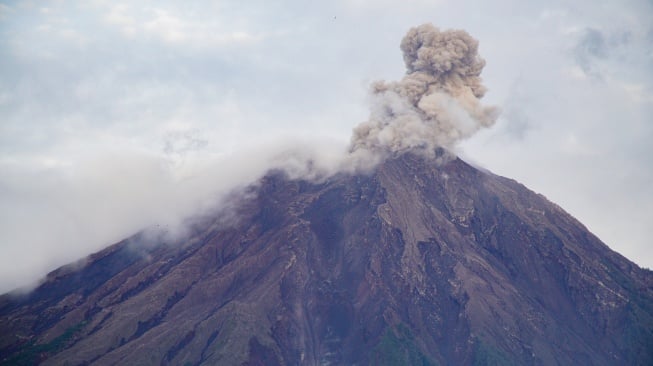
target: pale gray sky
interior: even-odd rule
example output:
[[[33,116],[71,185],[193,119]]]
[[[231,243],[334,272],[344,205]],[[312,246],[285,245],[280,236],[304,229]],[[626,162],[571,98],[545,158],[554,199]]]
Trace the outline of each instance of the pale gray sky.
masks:
[[[281,138],[312,146],[346,145],[352,129],[369,115],[368,86],[374,79],[399,80],[405,71],[398,43],[409,28],[429,21],[441,28],[463,28],[480,41],[480,53],[488,62],[482,76],[489,90],[483,102],[499,106],[503,112],[496,125],[458,146],[460,156],[496,173],[516,179],[565,208],[614,249],[642,266],[653,268],[653,143],[653,3],[645,0],[603,1],[524,1],[343,0],[327,2],[283,1],[32,1],[0,1],[0,292],[32,282],[56,267],[88,254],[155,222],[174,222],[179,216],[209,207],[211,200],[230,187],[255,179],[265,168],[269,149],[250,149],[264,140],[273,151]]]

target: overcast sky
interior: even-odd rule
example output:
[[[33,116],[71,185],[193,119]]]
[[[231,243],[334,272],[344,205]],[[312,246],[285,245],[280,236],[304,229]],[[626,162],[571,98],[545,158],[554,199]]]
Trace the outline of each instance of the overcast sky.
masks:
[[[495,126],[458,145],[457,151],[465,160],[518,181],[562,206],[615,250],[644,267],[653,268],[653,36],[653,3],[647,0],[587,1],[348,0],[317,2],[287,0],[269,1],[23,1],[0,1],[0,293],[34,281],[53,269],[119,240],[148,225],[175,222],[180,216],[209,208],[226,189],[255,179],[267,168],[269,152],[289,143],[326,152],[346,145],[354,127],[369,116],[369,84],[377,79],[398,80],[406,72],[398,45],[408,29],[428,21],[441,28],[463,28],[480,41],[479,53],[488,61],[482,75],[488,90],[483,103],[500,106],[502,113]]]

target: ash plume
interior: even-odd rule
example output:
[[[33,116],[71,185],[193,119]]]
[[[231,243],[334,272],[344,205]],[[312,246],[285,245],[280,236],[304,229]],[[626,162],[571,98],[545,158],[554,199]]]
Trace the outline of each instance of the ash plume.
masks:
[[[479,102],[486,90],[480,77],[485,62],[478,54],[478,41],[462,30],[440,30],[431,24],[423,24],[410,30],[402,40],[401,47],[407,71],[402,80],[393,82],[378,81],[372,85],[373,105],[369,120],[362,123],[354,129],[350,147],[351,154],[372,154],[413,150],[433,151],[435,147],[451,147],[461,140],[469,137],[481,128],[493,125],[498,115],[498,108],[484,106]]]

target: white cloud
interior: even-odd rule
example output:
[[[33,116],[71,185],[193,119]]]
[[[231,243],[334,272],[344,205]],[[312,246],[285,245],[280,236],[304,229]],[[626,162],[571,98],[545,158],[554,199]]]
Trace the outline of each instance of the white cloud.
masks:
[[[245,29],[229,29],[223,26],[228,20],[221,17],[218,9],[214,9],[217,13],[200,16],[194,13],[187,17],[182,8],[174,8],[169,9],[153,6],[140,7],[136,8],[132,5],[121,3],[107,4],[108,9],[104,18],[107,23],[118,27],[127,38],[134,38],[138,37],[151,38],[175,45],[182,46],[205,47],[212,47],[230,45],[245,45],[261,41],[268,36],[261,33],[253,33]]]
[[[254,182],[272,167],[287,168],[290,173],[303,174],[304,159],[313,159],[317,169],[334,170],[340,154],[345,152],[344,144],[312,140],[311,146],[288,140],[258,139],[239,152],[216,154],[192,154],[197,146],[194,140],[188,146],[187,135],[182,135],[182,155],[165,156],[155,155],[143,150],[115,148],[97,148],[90,155],[61,157],[41,156],[19,159],[0,159],[0,223],[2,241],[0,261],[0,290],[8,290],[18,285],[32,283],[57,266],[77,260],[81,255],[96,251],[146,228],[163,227],[173,235],[184,230],[184,221],[216,210],[227,196],[239,188]]]

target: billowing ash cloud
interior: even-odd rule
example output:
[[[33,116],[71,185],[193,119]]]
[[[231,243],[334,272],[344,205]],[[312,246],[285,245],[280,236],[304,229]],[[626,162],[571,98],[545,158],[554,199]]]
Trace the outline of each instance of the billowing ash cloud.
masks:
[[[419,149],[431,152],[436,146],[450,147],[462,139],[469,137],[481,128],[493,125],[498,115],[497,108],[484,106],[479,102],[486,90],[479,77],[486,62],[478,55],[478,41],[462,30],[451,30],[441,31],[431,24],[424,24],[410,30],[400,43],[408,73],[401,81],[393,82],[379,81],[372,85],[373,105],[369,120],[354,128],[350,150],[354,154],[358,152],[397,152]]]

